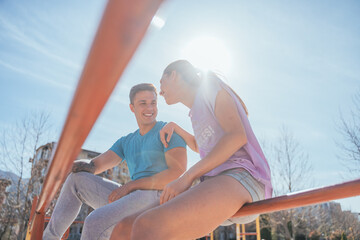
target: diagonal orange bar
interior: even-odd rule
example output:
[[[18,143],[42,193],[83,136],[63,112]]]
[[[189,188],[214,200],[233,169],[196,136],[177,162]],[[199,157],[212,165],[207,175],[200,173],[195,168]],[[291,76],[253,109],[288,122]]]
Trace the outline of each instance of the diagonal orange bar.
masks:
[[[360,195],[360,178],[355,180],[346,182],[330,186],[294,193],[259,201],[244,205],[233,217],[239,217],[246,216],[254,214],[260,214],[283,210],[293,208],[315,204],[329,201],[337,199],[352,197]]]
[[[37,204],[35,217],[31,224],[31,239],[41,239],[44,219],[44,213],[61,185],[64,181],[71,168],[73,161],[77,157],[84,142],[104,106],[111,94],[115,86],[142,39],[152,19],[163,0],[109,0],[106,7],[96,35],[86,62],[70,107],[66,121],[54,155],[51,161]]]

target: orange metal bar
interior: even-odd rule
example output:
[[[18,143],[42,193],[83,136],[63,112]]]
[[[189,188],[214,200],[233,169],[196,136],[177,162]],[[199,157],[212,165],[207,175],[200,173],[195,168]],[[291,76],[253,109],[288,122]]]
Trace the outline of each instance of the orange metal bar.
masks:
[[[236,240],[240,240],[241,237],[240,224],[236,224]]]
[[[42,239],[42,231],[37,231],[44,227],[44,213],[61,185],[64,181],[71,168],[73,161],[77,157],[84,142],[124,70],[142,39],[152,19],[163,0],[109,0],[85,65],[81,76],[60,138],[43,185],[36,209],[36,215],[31,229],[32,235],[31,239]]]
[[[256,220],[256,232],[257,240],[260,240],[261,239],[260,224],[260,217],[258,216]]]
[[[247,215],[266,213],[304,206],[325,202],[337,199],[346,198],[355,196],[360,195],[360,178],[352,181],[346,182],[339,184],[311,190],[295,193],[288,194],[286,195],[264,200],[259,201],[244,205],[233,217],[249,216]]]
[[[35,195],[35,197],[33,198],[31,210],[29,218],[29,223],[27,229],[27,231],[26,240],[29,240],[31,235],[30,231],[31,227],[31,223],[34,217],[36,205],[37,205],[38,198],[39,197]]]
[[[246,240],[246,235],[243,233],[246,233],[245,226],[245,224],[241,224],[241,226],[242,232],[240,234],[242,238],[242,240]]]
[[[29,233],[30,237],[31,240],[38,240],[42,239],[42,236],[44,228],[44,221],[45,213],[43,212],[35,212],[35,214],[33,220],[31,224]]]

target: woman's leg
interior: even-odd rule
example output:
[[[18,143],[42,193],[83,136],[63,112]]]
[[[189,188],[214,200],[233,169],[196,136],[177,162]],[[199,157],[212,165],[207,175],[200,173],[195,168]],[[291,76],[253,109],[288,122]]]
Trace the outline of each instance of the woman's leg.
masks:
[[[113,230],[111,235],[110,240],[130,240],[133,224],[135,220],[139,215],[143,213],[144,212],[139,212],[137,213],[132,215],[125,218],[118,223]]]
[[[195,187],[190,189],[168,202],[160,206],[147,211],[139,216],[134,222],[131,240],[154,240],[152,239],[163,240],[190,239],[199,238],[209,233],[225,220],[234,215],[243,204],[253,201],[249,193],[242,184],[232,177],[223,175],[217,176],[203,182]]]

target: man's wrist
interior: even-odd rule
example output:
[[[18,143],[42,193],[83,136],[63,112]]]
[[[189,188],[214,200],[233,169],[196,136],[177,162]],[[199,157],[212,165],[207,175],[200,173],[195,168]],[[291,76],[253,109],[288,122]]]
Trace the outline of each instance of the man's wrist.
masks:
[[[131,182],[127,182],[127,183],[123,185],[126,186],[127,191],[128,193],[132,192],[136,190],[134,183],[134,181],[129,181]]]

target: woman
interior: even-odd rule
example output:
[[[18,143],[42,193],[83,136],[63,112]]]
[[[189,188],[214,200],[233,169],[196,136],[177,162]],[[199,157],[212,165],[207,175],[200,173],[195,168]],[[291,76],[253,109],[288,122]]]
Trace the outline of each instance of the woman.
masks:
[[[199,73],[188,61],[178,60],[167,66],[160,81],[161,94],[169,105],[180,102],[190,109],[189,115],[191,119],[194,132],[194,136],[190,134],[174,123],[167,124],[160,132],[163,144],[167,145],[174,131],[184,138],[190,148],[196,152],[200,153],[201,160],[191,167],[178,179],[172,182],[165,187],[161,196],[161,205],[127,221],[132,226],[131,239],[158,239],[190,239],[199,238],[209,233],[219,225],[229,225],[235,223],[245,223],[254,220],[258,216],[253,216],[238,218],[231,218],[244,204],[271,197],[272,190],[269,166],[248,121],[246,108],[239,96],[215,74],[210,71],[206,76],[200,77]],[[190,189],[193,182],[197,177],[203,181],[196,186]]]

